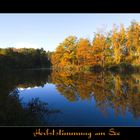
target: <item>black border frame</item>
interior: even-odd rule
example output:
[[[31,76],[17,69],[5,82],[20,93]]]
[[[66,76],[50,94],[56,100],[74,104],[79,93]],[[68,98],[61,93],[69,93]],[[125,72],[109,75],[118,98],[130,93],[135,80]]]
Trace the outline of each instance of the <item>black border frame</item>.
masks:
[[[0,13],[140,13],[140,5],[138,2],[134,1],[123,1],[119,0],[115,1],[107,0],[12,0],[6,1],[8,0],[2,0],[4,1],[0,1]],[[45,129],[49,128],[50,130],[53,129],[62,129],[70,131],[90,131],[92,130],[107,131],[111,128],[117,129],[120,133],[121,135],[118,137],[104,136],[106,137],[100,136],[91,138],[96,140],[101,139],[121,139],[128,140],[136,137],[138,139],[140,138],[139,131],[140,131],[140,127],[88,127],[58,127],[38,127],[40,126],[32,127],[22,127],[0,126],[0,134],[1,138],[5,137],[5,139],[9,138],[14,139],[44,139],[57,139],[61,138],[62,139],[88,139],[84,137],[69,137],[71,136],[63,137],[34,137],[33,134],[34,131],[39,128],[41,129]]]

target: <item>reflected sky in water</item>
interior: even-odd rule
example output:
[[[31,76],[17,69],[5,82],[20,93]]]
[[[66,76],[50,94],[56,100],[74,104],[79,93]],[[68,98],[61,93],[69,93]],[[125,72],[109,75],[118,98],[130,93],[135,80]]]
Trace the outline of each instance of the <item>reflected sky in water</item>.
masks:
[[[68,126],[140,126],[140,118],[138,119],[134,119],[132,114],[127,109],[124,117],[122,114],[120,114],[117,116],[115,116],[113,108],[112,108],[108,106],[104,112],[101,112],[104,110],[102,110],[96,106],[96,102],[93,95],[89,100],[85,99],[86,100],[81,100],[79,97],[78,100],[74,102],[71,102],[67,99],[59,92],[54,84],[45,84],[44,87],[40,87],[22,90],[18,90],[21,92],[19,94],[22,99],[23,102],[28,102],[33,98],[39,98],[41,101],[46,102],[48,103],[50,108],[52,107],[53,108],[61,110],[61,113],[56,115],[52,116],[52,120],[54,121],[54,125],[59,126],[59,125]]]
[[[48,109],[55,112],[59,111],[59,113],[49,113],[52,115],[44,114],[45,120],[47,120],[47,125],[51,126],[140,126],[140,74],[123,75],[117,74],[113,74],[108,72],[96,73],[85,73],[81,72],[77,73],[71,72],[60,72],[54,71],[50,72],[44,71],[31,71],[19,71],[2,74],[0,84],[0,93],[1,91],[0,100],[1,104],[0,117],[1,122],[0,125],[29,125],[29,126],[33,124],[38,125],[35,121],[39,119],[34,119],[34,123],[30,121],[34,115],[32,113],[26,118],[30,111],[33,104],[33,101],[31,104],[31,99],[38,99],[40,103],[47,103]],[[23,111],[22,108],[25,108],[29,102],[31,107]],[[13,94],[15,94],[17,98],[13,98]],[[43,121],[40,125],[46,125]],[[34,103],[35,105],[38,101],[36,100]],[[43,119],[40,120],[44,121]]]

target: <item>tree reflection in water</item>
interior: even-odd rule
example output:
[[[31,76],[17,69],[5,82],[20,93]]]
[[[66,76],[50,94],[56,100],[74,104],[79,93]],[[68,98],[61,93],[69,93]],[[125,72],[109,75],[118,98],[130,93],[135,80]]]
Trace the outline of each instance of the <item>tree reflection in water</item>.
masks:
[[[126,110],[127,110],[132,113],[134,118],[137,119],[140,115],[140,75],[135,73],[135,74],[130,75],[124,74],[113,74],[109,72],[92,73],[90,72],[85,73],[83,72],[76,73],[72,72],[60,71],[53,71],[51,74],[52,83],[56,84],[57,89],[60,93],[61,94],[70,101],[73,102],[79,100],[90,100],[94,98],[96,102],[96,106],[102,111],[104,115],[108,115],[107,111],[110,107],[114,109],[114,112],[116,116],[121,115],[125,116]]]
[[[56,87],[60,94],[64,96],[67,100],[71,102],[75,102],[79,100],[90,100],[94,99],[95,101],[96,107],[102,111],[104,115],[108,115],[108,109],[110,108],[114,110],[114,114],[117,116],[121,115],[125,116],[127,110],[132,113],[134,119],[138,119],[140,116],[140,74],[135,73],[130,75],[125,74],[113,74],[109,72],[92,73],[90,72],[84,73],[86,72],[78,72],[70,71],[72,72],[60,71],[39,71],[41,70],[31,71],[19,71],[1,72],[0,81],[0,126],[25,126],[29,125],[32,126],[34,125],[39,126],[48,125],[48,121],[46,117],[52,114],[61,112],[58,110],[50,110],[47,104],[42,102],[37,98],[32,99],[29,103],[24,105],[21,103],[21,99],[19,99],[18,88],[25,88],[39,86],[43,86],[47,83],[53,83]]]
[[[19,97],[19,92],[17,88],[20,84],[20,86],[25,88],[27,87],[42,86],[47,82],[49,82],[49,77],[50,71],[48,74],[47,71],[17,71],[15,72],[12,71],[8,72],[1,72],[0,83],[0,125],[3,126],[39,126],[48,125],[48,122],[46,118],[46,114],[48,116],[51,114],[58,113],[61,111],[53,109],[49,109],[47,103],[45,103],[39,100],[39,98],[33,98],[29,103],[24,105],[24,107],[21,103],[21,99]]]

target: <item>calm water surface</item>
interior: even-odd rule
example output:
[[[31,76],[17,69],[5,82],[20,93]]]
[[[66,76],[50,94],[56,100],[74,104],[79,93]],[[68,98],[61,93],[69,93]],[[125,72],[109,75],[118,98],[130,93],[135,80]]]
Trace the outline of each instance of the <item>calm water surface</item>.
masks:
[[[117,74],[112,74],[108,72],[96,73],[83,73],[81,72],[77,73],[49,71],[47,70],[25,70],[27,71],[2,72],[0,83],[0,108],[1,106],[0,115],[0,125],[38,125],[61,126],[140,126],[140,74],[123,75]]]

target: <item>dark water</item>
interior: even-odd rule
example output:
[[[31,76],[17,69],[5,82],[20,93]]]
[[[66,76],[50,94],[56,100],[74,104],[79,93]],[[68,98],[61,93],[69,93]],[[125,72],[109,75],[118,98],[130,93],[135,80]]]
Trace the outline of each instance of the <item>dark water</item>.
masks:
[[[123,75],[117,74],[112,74],[108,72],[96,73],[85,73],[81,72],[77,73],[71,72],[60,72],[44,70],[25,70],[27,71],[1,72],[0,80],[0,126],[11,126],[15,125],[20,126],[46,125],[53,126],[140,126],[140,74]]]

